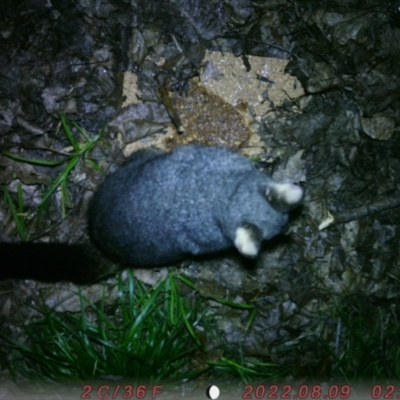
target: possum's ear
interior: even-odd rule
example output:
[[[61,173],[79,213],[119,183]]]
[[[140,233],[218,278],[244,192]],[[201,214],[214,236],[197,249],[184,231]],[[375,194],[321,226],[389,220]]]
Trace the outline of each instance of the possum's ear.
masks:
[[[257,256],[261,246],[262,237],[262,233],[261,229],[254,225],[255,224],[246,223],[239,226],[236,230],[234,243],[239,252],[243,255],[250,258],[254,258]]]
[[[274,209],[280,212],[287,212],[301,204],[304,195],[304,191],[301,187],[291,183],[279,183],[271,181],[267,184],[266,195],[268,200]]]

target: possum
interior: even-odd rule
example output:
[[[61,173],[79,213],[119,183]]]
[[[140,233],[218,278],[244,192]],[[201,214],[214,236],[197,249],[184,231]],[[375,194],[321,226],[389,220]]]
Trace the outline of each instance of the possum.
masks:
[[[88,230],[92,245],[73,245],[51,244],[0,244],[0,258],[6,253],[14,260],[12,268],[1,267],[0,279],[12,278],[35,279],[47,281],[65,280],[80,283],[88,283],[114,270],[107,271],[107,259],[122,267],[151,267],[167,265],[192,257],[213,254],[235,247],[244,257],[257,258],[262,242],[282,233],[288,222],[288,212],[299,205],[304,197],[302,187],[287,182],[279,183],[255,169],[251,162],[242,156],[224,148],[187,145],[168,153],[152,148],[135,152],[127,162],[101,184],[89,203],[88,212]],[[21,245],[25,246],[21,252]]]
[[[152,149],[139,151],[121,168],[105,180],[91,201],[88,212],[89,232],[91,238],[107,257],[119,263],[142,267],[169,264],[188,257],[218,252],[235,246],[240,253],[247,257],[256,257],[264,240],[268,240],[282,232],[288,221],[288,211],[300,204],[304,191],[298,186],[288,183],[278,183],[255,169],[245,157],[223,148],[190,145],[181,147],[170,153]]]

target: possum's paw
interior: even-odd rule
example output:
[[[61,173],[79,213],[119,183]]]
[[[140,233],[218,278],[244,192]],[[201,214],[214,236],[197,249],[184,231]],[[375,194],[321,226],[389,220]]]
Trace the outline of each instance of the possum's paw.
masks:
[[[266,195],[268,200],[273,207],[278,211],[283,212],[287,212],[301,204],[304,194],[303,188],[292,183],[282,183],[272,182],[269,183],[266,191]]]
[[[257,256],[260,248],[262,235],[260,230],[255,226],[251,224],[246,224],[239,227],[236,230],[234,243],[239,252],[246,257],[253,258]]]

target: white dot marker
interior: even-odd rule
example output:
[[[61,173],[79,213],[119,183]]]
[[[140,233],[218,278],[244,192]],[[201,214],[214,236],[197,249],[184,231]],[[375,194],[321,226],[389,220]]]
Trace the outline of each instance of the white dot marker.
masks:
[[[219,395],[220,395],[220,391],[218,387],[214,385],[210,386],[209,386],[206,391],[207,397],[213,400],[218,399]]]

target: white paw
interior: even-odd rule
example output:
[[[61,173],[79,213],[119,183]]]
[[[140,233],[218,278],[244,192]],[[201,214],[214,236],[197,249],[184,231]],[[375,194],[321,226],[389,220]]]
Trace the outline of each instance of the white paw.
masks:
[[[282,183],[272,182],[268,185],[266,193],[267,198],[271,203],[274,206],[278,208],[278,210],[284,211],[288,211],[293,208],[300,204],[303,198],[304,192],[302,188],[292,183]]]
[[[299,186],[292,184],[282,184],[286,186],[285,195],[286,200],[288,204],[294,205],[300,203],[303,197],[303,189]]]
[[[239,252],[244,255],[248,257],[256,257],[258,253],[258,244],[254,241],[252,237],[252,233],[248,230],[242,227],[236,229],[236,234],[234,243]]]

